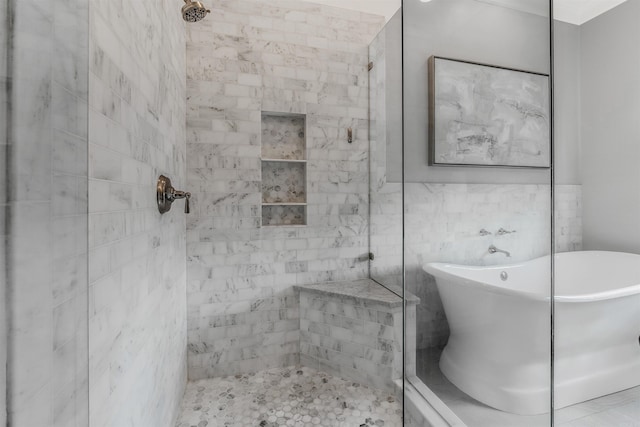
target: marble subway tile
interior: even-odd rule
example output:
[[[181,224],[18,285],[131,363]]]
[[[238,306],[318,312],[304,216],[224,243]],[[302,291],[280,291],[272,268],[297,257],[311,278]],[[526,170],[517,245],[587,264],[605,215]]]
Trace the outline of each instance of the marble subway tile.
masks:
[[[89,306],[89,372],[93,380],[89,389],[91,425],[169,425],[174,420],[186,378],[187,333],[185,237],[186,219],[181,206],[175,205],[169,213],[160,216],[155,205],[155,181],[160,173],[169,176],[176,187],[189,191],[186,185],[186,110],[185,57],[174,53],[185,49],[185,25],[178,13],[166,13],[175,9],[169,0],[154,3],[142,2],[129,9],[119,2],[96,2],[90,10],[91,34],[89,41],[90,74],[89,153],[90,208],[89,223],[89,275],[90,279]],[[139,411],[140,407],[160,408],[154,411]]]
[[[504,259],[488,256],[486,249],[492,243],[511,252],[510,262],[531,259],[548,253],[550,221],[549,185],[415,184],[409,184],[405,187],[407,204],[404,206],[407,232],[407,289],[422,299],[428,305],[417,307],[417,324],[423,325],[417,339],[418,348],[443,345],[447,338],[448,330],[435,285],[422,271],[421,266],[430,261],[452,262],[471,265],[489,265],[503,263]],[[386,183],[376,195],[372,196],[371,237],[372,250],[377,258],[371,263],[373,277],[390,284],[399,283],[401,271],[398,267],[402,261],[396,256],[401,242],[394,243],[393,236],[399,236],[402,224],[399,216],[391,216],[386,213],[397,211],[402,204],[400,184]],[[582,246],[581,197],[580,186],[560,185],[556,187],[556,251],[580,250]],[[483,227],[494,234],[500,227],[511,230],[517,230],[517,234],[501,236],[481,236],[477,233]]]
[[[319,366],[324,371],[386,390],[394,390],[393,380],[401,377],[403,361],[402,351],[403,333],[403,322],[402,299],[373,281],[367,280],[360,281],[298,286],[300,297],[300,340],[301,362]],[[407,325],[407,330],[410,336],[415,334],[415,318],[413,323]],[[414,308],[418,299],[411,299],[412,303],[409,307]]]

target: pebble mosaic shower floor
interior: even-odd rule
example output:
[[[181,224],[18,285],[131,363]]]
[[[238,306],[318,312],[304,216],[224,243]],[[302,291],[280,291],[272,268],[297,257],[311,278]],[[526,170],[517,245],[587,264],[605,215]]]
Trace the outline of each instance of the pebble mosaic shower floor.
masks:
[[[312,426],[347,427],[367,427],[371,426],[402,427],[402,406],[394,397],[384,392],[349,381],[306,367],[288,367],[266,370],[253,374],[241,375],[195,381],[188,383],[176,427],[269,427],[284,426],[307,427]]]

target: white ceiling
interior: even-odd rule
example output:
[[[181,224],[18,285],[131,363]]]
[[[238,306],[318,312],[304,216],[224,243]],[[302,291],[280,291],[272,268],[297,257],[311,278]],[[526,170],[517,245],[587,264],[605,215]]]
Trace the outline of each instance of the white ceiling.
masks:
[[[548,16],[548,1],[538,0],[537,1],[531,0],[476,0],[482,2],[492,4],[504,7],[523,11],[525,12],[543,16]],[[554,4],[555,3],[562,0],[554,0]]]
[[[627,0],[554,0],[554,18],[557,20],[577,25],[581,25],[586,22],[626,1]],[[548,1],[516,0],[477,0],[482,2],[494,4],[519,10],[544,16],[548,16]]]
[[[581,25],[586,22],[626,1],[627,0],[554,0],[554,17],[559,20],[577,25]]]
[[[584,23],[622,3],[627,0],[554,0],[554,15],[555,19],[577,25]],[[385,16],[388,21],[400,7],[401,0],[301,0],[349,9]],[[548,16],[547,1],[519,0],[477,0],[482,2],[494,4],[544,16]],[[433,0],[437,1],[447,1],[445,0]]]

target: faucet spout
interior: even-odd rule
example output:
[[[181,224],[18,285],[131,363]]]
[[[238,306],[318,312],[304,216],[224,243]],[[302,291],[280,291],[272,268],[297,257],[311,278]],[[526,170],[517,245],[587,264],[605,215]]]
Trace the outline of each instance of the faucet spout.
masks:
[[[506,255],[506,257],[511,257],[510,252],[503,250],[497,248],[496,246],[492,245],[488,248],[488,252],[491,254],[500,253],[502,253]]]

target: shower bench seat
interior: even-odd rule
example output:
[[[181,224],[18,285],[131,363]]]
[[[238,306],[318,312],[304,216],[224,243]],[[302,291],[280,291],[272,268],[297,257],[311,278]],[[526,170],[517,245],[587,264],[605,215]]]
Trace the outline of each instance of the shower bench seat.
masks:
[[[395,392],[395,380],[402,377],[403,359],[403,302],[400,288],[397,294],[369,279],[294,286],[299,293],[300,309],[300,364],[390,392]],[[415,310],[420,298],[408,294],[406,307],[407,373],[415,373]]]

